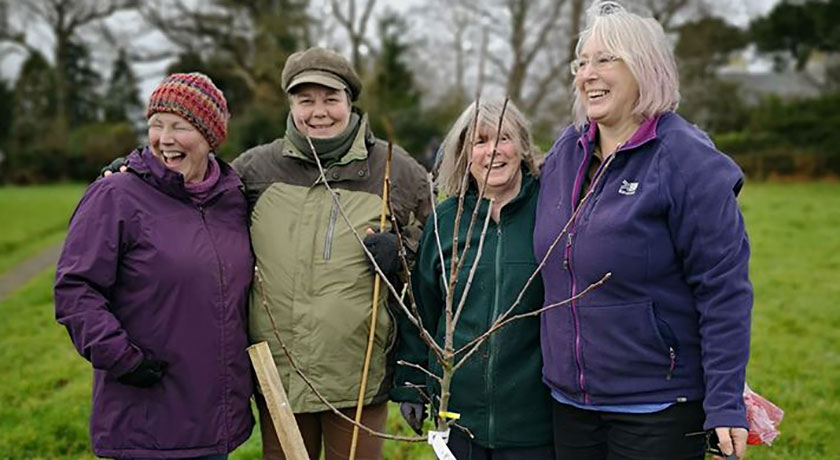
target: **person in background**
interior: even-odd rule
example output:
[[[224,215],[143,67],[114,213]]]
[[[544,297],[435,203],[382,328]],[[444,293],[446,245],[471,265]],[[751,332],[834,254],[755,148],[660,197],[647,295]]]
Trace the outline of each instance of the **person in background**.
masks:
[[[412,275],[412,285],[422,323],[439,344],[444,344],[446,289],[453,252],[453,237],[459,197],[465,176],[469,176],[459,230],[459,252],[463,251],[471,216],[475,208],[480,207],[477,220],[463,268],[459,273],[453,305],[459,305],[472,265],[479,264],[453,336],[455,349],[462,347],[490,328],[496,319],[512,306],[537,266],[532,241],[539,185],[534,146],[527,121],[512,102],[503,109],[504,101],[496,99],[471,105],[460,115],[444,141],[438,184],[448,198],[437,207],[438,229],[441,245],[439,250],[434,226],[427,222]],[[539,318],[535,316],[517,321],[494,333],[452,378],[449,411],[461,414],[458,424],[470,430],[473,440],[456,427],[451,430],[448,447],[461,460],[550,459],[554,458],[551,430],[550,394],[541,380],[542,359],[539,350]],[[425,399],[414,386],[427,387],[435,408],[441,391],[437,382],[412,367],[398,366],[391,398],[401,403],[401,412],[408,423],[419,433],[425,418]],[[442,369],[405,315],[401,315],[399,345],[396,358],[423,367],[442,377]],[[542,284],[538,278],[527,289],[513,315],[540,309],[543,298]],[[490,219],[481,254],[478,260],[482,224],[489,212]],[[472,128],[477,110],[478,116],[477,132]],[[497,128],[503,115],[502,128],[497,140]],[[478,194],[483,187],[485,195],[479,203]]]
[[[596,1],[588,11],[588,24],[579,39],[571,69],[575,77],[574,123],[556,140],[543,166],[534,238],[537,260],[549,255],[543,274],[546,306],[570,298],[611,272],[606,283],[565,307],[551,309],[542,315],[543,377],[553,393],[554,437],[557,459],[704,459],[704,437],[687,435],[713,429],[725,454],[744,458],[748,428],[743,395],[750,340],[750,314],[753,297],[748,275],[749,243],[737,201],[745,176],[731,159],[719,152],[706,134],[674,112],[679,100],[679,80],[672,50],[660,24],[654,19],[631,13],[614,1]],[[548,251],[569,219],[572,223],[555,251]]]
[[[223,94],[205,74],[176,74],[167,76],[151,94],[147,107],[149,145],[130,154],[126,172],[96,181],[88,187],[71,220],[58,266],[54,291],[56,320],[65,326],[77,350],[94,368],[93,399],[90,428],[91,441],[95,455],[123,459],[166,458],[220,460],[250,437],[254,423],[250,407],[253,386],[247,349],[247,303],[253,265],[247,222],[247,202],[234,169],[212,154],[225,139],[229,115]]]

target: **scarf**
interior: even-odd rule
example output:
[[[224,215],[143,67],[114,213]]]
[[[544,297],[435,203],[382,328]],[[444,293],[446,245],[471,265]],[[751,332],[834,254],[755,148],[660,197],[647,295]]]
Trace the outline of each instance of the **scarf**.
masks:
[[[350,119],[348,125],[344,131],[336,137],[323,139],[315,138],[311,138],[311,140],[316,152],[324,167],[327,167],[338,160],[349,151],[357,135],[360,125],[360,117],[355,111],[350,113]],[[291,142],[298,150],[313,161],[311,148],[306,138],[296,127],[291,112],[287,118],[285,138]]]

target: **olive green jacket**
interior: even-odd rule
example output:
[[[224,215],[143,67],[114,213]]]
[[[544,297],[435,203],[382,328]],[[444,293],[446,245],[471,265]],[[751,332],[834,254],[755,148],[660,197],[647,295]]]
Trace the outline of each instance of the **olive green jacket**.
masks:
[[[358,394],[369,329],[374,278],[363,250],[322,181],[316,163],[290,143],[279,140],[248,150],[232,163],[244,183],[251,211],[251,237],[257,268],[251,295],[249,330],[252,343],[268,341],[294,413],[321,412],[327,408],[294,370],[282,349],[277,337],[281,339],[302,371],[323,396],[338,408],[354,407]],[[387,143],[374,138],[368,129],[366,116],[350,150],[325,171],[331,187],[338,193],[341,205],[356,232],[364,239],[366,229],[379,226],[387,149]],[[431,209],[425,170],[399,147],[394,147],[391,168],[393,212],[406,238],[406,245],[410,251],[416,250],[423,222]],[[370,404],[385,400],[391,383],[389,354],[396,340],[396,329],[390,308],[380,308],[365,403]],[[387,291],[383,289],[381,298],[384,306]]]

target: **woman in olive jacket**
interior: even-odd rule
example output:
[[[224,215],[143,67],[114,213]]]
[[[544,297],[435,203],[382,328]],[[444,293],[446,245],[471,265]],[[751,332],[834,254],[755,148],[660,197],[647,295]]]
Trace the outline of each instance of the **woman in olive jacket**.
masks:
[[[454,335],[454,346],[456,350],[488,330],[496,319],[511,307],[537,265],[533,253],[532,237],[539,186],[530,131],[522,114],[510,102],[504,110],[502,100],[491,100],[480,104],[477,134],[473,127],[476,104],[471,104],[461,115],[445,140],[439,180],[440,187],[449,197],[437,207],[437,223],[441,246],[439,251],[434,225],[426,225],[412,275],[412,285],[422,323],[439,344],[444,344],[446,288],[448,282],[458,198],[465,174],[470,174],[459,229],[459,252],[463,251],[472,212],[479,205],[478,217],[463,267],[458,276],[454,306],[460,302],[472,265],[479,263]],[[493,334],[453,377],[449,410],[461,414],[458,424],[467,428],[474,436],[473,440],[456,428],[451,431],[448,446],[458,459],[508,458],[553,459],[549,392],[541,381],[541,358],[539,348],[539,319],[534,317],[517,321]],[[424,417],[423,396],[410,385],[427,385],[435,405],[440,391],[436,382],[414,368],[397,366],[392,399],[401,402],[401,411],[409,424],[419,431]],[[423,367],[441,377],[441,368],[406,317],[399,320],[400,334],[397,358]],[[536,310],[542,306],[543,289],[538,277],[528,288],[514,314]],[[478,252],[482,225],[489,211],[490,219],[480,258]],[[505,119],[496,145],[497,127],[503,113]],[[478,203],[480,187],[485,187],[485,197]]]

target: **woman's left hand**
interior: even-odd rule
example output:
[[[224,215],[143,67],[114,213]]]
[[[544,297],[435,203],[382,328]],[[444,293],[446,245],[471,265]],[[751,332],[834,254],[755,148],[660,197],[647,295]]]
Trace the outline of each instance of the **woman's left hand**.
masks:
[[[744,458],[746,453],[746,443],[748,435],[748,430],[741,427],[716,427],[715,429],[719,442],[719,447],[724,454],[728,454],[726,458],[731,458],[732,453],[739,460]],[[714,456],[713,458],[717,460],[723,457]]]

